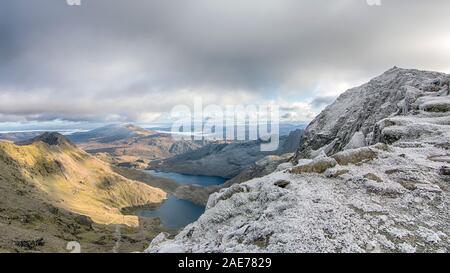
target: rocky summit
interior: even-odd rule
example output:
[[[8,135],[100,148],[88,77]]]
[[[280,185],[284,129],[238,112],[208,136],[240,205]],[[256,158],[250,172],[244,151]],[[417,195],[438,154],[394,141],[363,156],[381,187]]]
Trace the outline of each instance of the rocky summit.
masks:
[[[65,145],[73,147],[75,147],[75,145],[62,135],[62,134],[54,132],[46,132],[29,140],[21,141],[20,141],[15,144],[24,146],[29,145],[30,145],[37,142],[42,142],[47,144],[51,146],[61,146]]]
[[[393,68],[368,83],[345,92],[312,121],[302,137],[299,148],[291,164],[281,164],[276,171],[265,176],[232,186],[210,196],[205,213],[195,222],[187,226],[172,240],[163,232],[151,242],[147,252],[450,252],[450,177],[448,172],[450,160],[450,114],[449,75],[433,72]]]

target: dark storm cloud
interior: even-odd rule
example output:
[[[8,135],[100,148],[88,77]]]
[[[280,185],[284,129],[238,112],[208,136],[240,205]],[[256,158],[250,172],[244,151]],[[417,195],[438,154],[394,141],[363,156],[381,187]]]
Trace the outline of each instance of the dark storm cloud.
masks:
[[[4,0],[0,10],[0,119],[48,120],[57,118],[71,120],[138,120],[156,118],[159,113],[167,111],[175,104],[186,103],[194,96],[203,96],[208,103],[246,103],[274,100],[283,101],[281,106],[299,108],[286,102],[312,101],[311,108],[323,106],[319,99],[337,95],[344,88],[361,83],[395,65],[406,67],[449,71],[450,17],[440,12],[450,8],[450,2],[443,0],[425,1],[413,0],[382,1],[381,7],[371,7],[363,0],[316,1],[282,0],[232,0],[222,1],[200,0],[82,0],[82,7],[70,7],[62,0]]]

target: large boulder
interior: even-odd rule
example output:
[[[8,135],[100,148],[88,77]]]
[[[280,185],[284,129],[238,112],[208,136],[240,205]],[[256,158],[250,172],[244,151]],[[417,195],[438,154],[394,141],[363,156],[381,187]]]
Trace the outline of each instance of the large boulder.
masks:
[[[328,157],[321,157],[315,159],[311,162],[304,164],[300,164],[300,165],[293,168],[292,167],[291,173],[297,174],[306,173],[322,173],[326,171],[328,169],[333,167],[337,165],[337,161],[335,159]]]

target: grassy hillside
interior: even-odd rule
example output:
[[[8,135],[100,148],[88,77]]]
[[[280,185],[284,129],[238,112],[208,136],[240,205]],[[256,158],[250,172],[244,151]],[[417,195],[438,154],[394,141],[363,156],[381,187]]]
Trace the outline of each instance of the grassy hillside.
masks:
[[[126,178],[114,172],[108,164],[82,151],[58,134],[49,134],[43,137],[19,145],[4,141],[0,141],[0,190],[2,194],[0,201],[0,250],[6,246],[17,246],[21,249],[30,250],[39,249],[40,241],[32,240],[37,236],[46,237],[46,251],[51,251],[55,248],[61,249],[61,244],[71,239],[92,241],[105,245],[114,240],[115,227],[107,225],[121,225],[124,229],[142,228],[146,220],[130,215],[123,215],[120,210],[126,207],[160,203],[166,198],[166,193],[160,189],[135,181]]]
[[[20,181],[34,185],[38,190],[47,195],[48,199],[59,206],[78,213],[91,217],[95,222],[105,224],[118,224],[137,225],[137,218],[132,216],[123,216],[120,212],[120,208],[143,205],[153,203],[159,203],[165,199],[166,195],[162,190],[134,181],[124,178],[113,171],[109,165],[97,159],[78,149],[68,141],[54,145],[50,145],[42,141],[35,141],[27,145],[17,145],[7,142],[0,142],[0,173],[3,178],[10,183],[16,183]]]

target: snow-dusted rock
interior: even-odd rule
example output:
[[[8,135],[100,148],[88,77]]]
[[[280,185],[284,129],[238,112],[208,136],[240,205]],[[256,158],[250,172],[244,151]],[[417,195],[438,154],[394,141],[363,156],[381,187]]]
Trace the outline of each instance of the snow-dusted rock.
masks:
[[[276,171],[281,171],[292,168],[293,166],[294,165],[290,162],[285,162],[287,163],[283,163],[279,165],[278,166],[276,169]]]
[[[445,108],[448,100],[448,91],[449,75],[442,73],[403,69],[394,67],[378,77],[363,85],[344,92],[334,103],[329,106],[312,121],[303,134],[299,151],[295,159],[310,157],[316,151],[326,147],[325,151],[327,155],[336,153],[342,150],[353,141],[361,143],[360,132],[366,137],[366,144],[378,143],[377,135],[373,133],[376,129],[376,123],[383,119],[396,115],[400,115],[411,112],[415,101],[422,96],[434,96],[433,101],[437,99],[441,102],[439,109]],[[429,103],[421,102],[422,108]]]
[[[340,165],[357,164],[362,162],[369,161],[375,159],[378,155],[378,154],[375,149],[367,147],[362,148],[347,150],[332,155],[332,158],[336,160]]]
[[[378,159],[357,165],[344,166],[348,172],[344,175],[347,179],[315,173],[294,174],[279,172],[222,190],[210,197],[207,211],[194,223],[188,226],[172,240],[152,242],[149,252],[167,251],[175,246],[187,252],[397,252],[450,251],[447,241],[436,239],[450,235],[450,201],[448,188],[438,191],[436,184],[441,182],[438,172],[441,162],[426,161],[428,154],[442,151],[436,147],[427,148],[393,148],[392,152],[381,151]],[[416,183],[416,189],[406,189],[402,184],[411,177],[420,179]],[[364,177],[368,172],[384,178],[382,183]],[[328,170],[342,170],[341,166],[337,165]],[[403,152],[416,157],[408,158],[402,157]],[[277,186],[278,181],[284,181],[284,187]],[[429,223],[435,223],[429,228]]]
[[[365,135],[360,131],[356,132],[355,133],[347,144],[344,148],[345,149],[352,149],[359,148],[367,146],[366,139]]]
[[[311,162],[305,164],[301,164],[293,168],[290,172],[298,174],[303,173],[322,173],[326,171],[328,169],[333,167],[337,165],[337,161],[335,159],[328,157],[320,157],[315,159]]]
[[[164,243],[164,245],[160,248],[159,248],[157,252],[162,253],[178,253],[185,252],[185,250],[183,246],[174,242],[167,241],[167,234],[165,233],[160,233],[159,235],[152,240],[151,244],[159,244]],[[151,253],[155,252],[150,248],[145,251]]]

